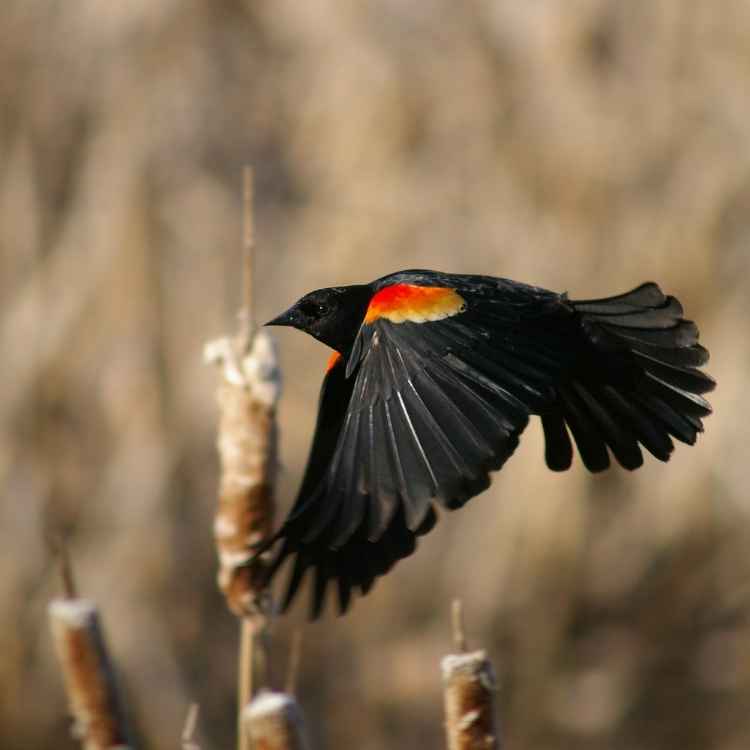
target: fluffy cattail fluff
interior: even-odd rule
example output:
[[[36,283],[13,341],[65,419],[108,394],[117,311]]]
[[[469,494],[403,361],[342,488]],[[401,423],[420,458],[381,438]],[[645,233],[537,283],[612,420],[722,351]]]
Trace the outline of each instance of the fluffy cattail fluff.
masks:
[[[294,698],[285,693],[262,691],[243,711],[243,728],[249,737],[254,750],[306,750],[309,746],[306,739],[302,713]]]
[[[260,590],[257,581],[261,567],[266,563],[261,559],[248,566],[255,545],[271,533],[274,519],[274,487],[277,465],[277,442],[275,410],[280,393],[281,379],[273,339],[264,331],[259,331],[253,337],[249,352],[243,355],[237,342],[225,338],[209,343],[205,351],[206,360],[218,364],[222,374],[218,392],[220,415],[217,444],[221,463],[219,503],[215,518],[214,531],[219,559],[218,583],[231,610],[239,616],[248,616],[255,611]]]
[[[56,651],[61,666],[72,713],[75,721],[74,734],[81,742],[85,750],[103,750],[108,747],[123,750],[131,745],[115,681],[114,673],[103,636],[96,607],[91,601],[79,598],[60,598],[50,602],[48,612]]]

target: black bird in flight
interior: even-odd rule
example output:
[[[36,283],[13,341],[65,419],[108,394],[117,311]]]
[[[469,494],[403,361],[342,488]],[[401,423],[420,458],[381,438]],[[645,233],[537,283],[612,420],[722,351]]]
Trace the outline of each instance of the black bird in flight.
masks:
[[[568,470],[573,458],[572,436],[585,467],[595,473],[610,467],[610,453],[625,469],[637,469],[643,462],[641,446],[662,462],[670,458],[674,439],[693,445],[711,408],[701,394],[714,389],[715,380],[698,370],[710,356],[698,342],[697,325],[683,318],[682,305],[651,282],[621,295],[595,300],[569,300],[567,295],[500,278],[409,269],[370,283],[312,291],[268,325],[294,326],[334,349],[322,386],[315,435],[299,494],[285,522],[257,553],[278,545],[266,574],[269,583],[286,559],[293,558],[283,608],[290,605],[308,569],[315,571],[310,616],[320,615],[329,583],[336,583],[340,613],[348,609],[353,589],[366,595],[374,581],[415,550],[417,537],[428,533],[437,522],[436,506],[453,511],[489,486],[489,471],[499,470],[513,452],[532,414],[542,418],[547,466],[554,471]]]

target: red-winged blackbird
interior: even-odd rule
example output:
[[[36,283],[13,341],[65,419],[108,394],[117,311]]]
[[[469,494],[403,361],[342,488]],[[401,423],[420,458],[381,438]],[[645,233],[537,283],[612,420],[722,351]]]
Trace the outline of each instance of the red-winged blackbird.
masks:
[[[489,472],[500,469],[516,447],[531,414],[542,417],[547,467],[558,472],[570,468],[573,455],[571,433],[586,468],[596,473],[610,466],[610,452],[623,467],[634,470],[643,463],[640,445],[663,462],[673,450],[672,438],[693,445],[711,408],[700,395],[713,389],[716,381],[697,369],[708,361],[708,351],[698,344],[697,325],[685,319],[678,299],[664,295],[655,283],[646,283],[625,294],[597,300],[574,301],[562,294],[500,278],[412,270],[395,273],[368,284],[315,290],[268,324],[298,327],[334,349],[323,383],[313,444],[297,500],[282,527],[263,548],[279,543],[267,574],[268,582],[287,558],[293,559],[283,608],[291,603],[308,569],[314,569],[311,617],[320,615],[329,581],[337,584],[340,612],[347,611],[353,588],[367,594],[375,579],[414,551],[417,537],[431,531],[437,520],[435,505],[454,510],[489,486]]]

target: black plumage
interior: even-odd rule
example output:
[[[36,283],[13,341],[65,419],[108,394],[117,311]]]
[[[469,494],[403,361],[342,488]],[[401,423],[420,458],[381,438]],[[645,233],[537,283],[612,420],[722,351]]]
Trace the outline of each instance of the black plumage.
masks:
[[[594,473],[608,468],[612,455],[621,466],[632,470],[643,464],[642,447],[662,462],[668,460],[675,439],[692,445],[712,409],[701,395],[714,387],[714,380],[698,369],[708,361],[708,351],[698,344],[698,327],[684,318],[681,304],[649,282],[625,294],[597,300],[576,301],[543,289],[493,277],[453,275],[429,271],[403,271],[364,285],[325,289],[310,293],[270,324],[291,325],[307,332],[341,353],[328,370],[321,391],[318,419],[308,464],[296,502],[281,528],[262,548],[278,545],[266,577],[270,580],[288,558],[292,566],[282,607],[290,605],[309,569],[315,571],[310,615],[319,616],[330,584],[335,582],[340,612],[347,611],[354,588],[366,594],[376,579],[415,550],[416,538],[428,532],[437,522],[436,506],[455,510],[489,486],[489,472],[500,468],[512,454],[531,415],[541,416],[545,439],[545,461],[552,471],[569,469],[574,456],[571,434],[585,467]]]

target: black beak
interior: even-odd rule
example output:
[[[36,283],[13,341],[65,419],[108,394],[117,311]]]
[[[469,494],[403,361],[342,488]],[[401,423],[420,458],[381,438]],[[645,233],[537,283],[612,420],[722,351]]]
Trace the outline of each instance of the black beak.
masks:
[[[297,311],[293,308],[290,309],[273,319],[264,324],[267,326],[297,326],[298,320]]]

